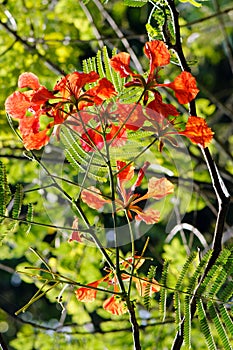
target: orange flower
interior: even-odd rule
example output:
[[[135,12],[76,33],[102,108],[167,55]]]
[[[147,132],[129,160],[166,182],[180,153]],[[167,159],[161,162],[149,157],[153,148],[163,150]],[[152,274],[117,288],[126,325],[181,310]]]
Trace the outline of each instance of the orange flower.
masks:
[[[86,302],[93,302],[96,298],[97,291],[96,289],[92,289],[87,287],[81,287],[75,291],[76,296],[79,301]],[[89,284],[86,286],[97,288],[100,283],[102,280],[103,279],[96,281]]]
[[[170,61],[170,54],[166,46],[162,41],[154,40],[145,44],[144,49],[144,54],[148,57],[150,65],[149,73],[146,80],[141,74],[135,74],[130,67],[130,56],[126,53],[120,53],[114,56],[110,60],[110,64],[115,71],[119,73],[121,77],[127,77],[131,76],[132,80],[126,83],[125,87],[140,86],[145,90],[143,101],[144,105],[146,105],[149,97],[147,92],[151,91],[155,96],[156,104],[150,104],[150,108],[155,108],[156,111],[165,112],[164,116],[170,113],[176,113],[171,115],[177,115],[177,110],[170,105],[166,106],[162,101],[158,100],[156,88],[159,87],[169,87],[175,92],[175,96],[181,104],[185,104],[194,99],[199,91],[196,86],[196,79],[188,72],[183,72],[178,76],[177,76],[173,82],[166,84],[162,84],[158,83],[158,74],[160,67],[168,65]]]
[[[84,302],[92,302],[96,299],[97,291],[98,287],[100,283],[105,282],[110,286],[113,286],[113,291],[118,294],[119,290],[118,281],[114,273],[115,272],[110,271],[107,275],[98,280],[88,284],[84,287],[79,288],[75,291],[76,297],[79,301]],[[112,314],[117,315],[121,315],[127,312],[127,309],[125,301],[121,299],[119,295],[114,294],[110,297],[104,301],[103,306],[104,309]],[[135,276],[132,276],[132,280],[136,283],[136,287],[138,292],[140,296],[144,296],[147,289],[149,288],[149,294],[151,297],[153,293],[159,292],[160,288],[158,283],[154,278],[151,282],[146,278],[141,279]],[[121,277],[123,282],[128,282],[131,277],[130,272],[128,273],[124,272],[129,268],[132,269],[132,265],[134,262],[134,273],[144,263],[145,259],[139,256],[130,257],[120,262],[120,266],[125,270],[122,272]]]
[[[76,117],[76,127],[82,126],[93,117],[89,113],[88,119],[80,120],[81,114],[79,113],[77,119],[77,112],[81,109],[85,108],[94,104],[98,105],[107,99],[117,95],[112,83],[105,78],[98,80],[99,76],[96,72],[84,73],[74,72],[62,78],[55,86],[53,91],[49,91],[47,88],[40,84],[37,76],[29,71],[20,75],[18,81],[18,88],[23,89],[28,88],[29,90],[21,92],[17,91],[10,95],[5,102],[5,107],[6,111],[11,118],[19,119],[19,127],[22,137],[24,145],[28,150],[35,149],[39,149],[48,143],[50,130],[56,125],[63,124],[68,118],[68,123],[72,124],[71,119]],[[41,128],[40,119],[42,115],[52,119],[45,128]],[[97,81],[96,86],[86,91],[83,91],[84,85]]]
[[[202,118],[195,116],[190,116],[187,123],[184,131],[178,133],[187,137],[195,144],[197,144],[205,148],[211,141],[213,137],[214,133],[208,126],[205,120]]]
[[[175,95],[180,104],[186,104],[194,99],[199,91],[199,90],[196,85],[196,81],[194,77],[193,77],[191,73],[184,71],[182,73],[178,75],[172,83],[166,84],[161,84],[161,86],[166,86],[172,89],[175,93]]]
[[[151,198],[159,200],[174,192],[174,187],[172,183],[165,178],[160,178],[160,179],[153,177],[149,180],[147,193],[143,195],[135,193],[136,188],[140,186],[145,174],[146,170],[151,163],[146,162],[143,167],[139,170],[137,178],[133,185],[127,191],[125,188],[126,183],[132,179],[134,175],[134,168],[132,164],[129,165],[125,162],[121,161],[117,161],[117,186],[118,184],[120,199],[116,198],[117,210],[127,209],[128,218],[133,219],[132,213],[136,214],[134,219],[138,221],[143,221],[148,224],[158,223],[160,214],[159,211],[150,208],[145,210],[142,210],[138,203]],[[104,198],[99,190],[92,186],[82,191],[81,196],[82,200],[90,207],[94,209],[101,209],[105,203],[109,203],[110,200]]]
[[[103,306],[104,309],[110,313],[114,315],[121,315],[127,312],[127,308],[125,302],[120,299],[120,298],[114,295],[104,301]]]

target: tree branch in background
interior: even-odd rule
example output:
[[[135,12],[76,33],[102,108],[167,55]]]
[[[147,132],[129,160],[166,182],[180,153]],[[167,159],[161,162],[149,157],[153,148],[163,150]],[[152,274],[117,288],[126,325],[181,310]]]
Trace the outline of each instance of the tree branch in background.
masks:
[[[216,165],[213,160],[210,153],[208,148],[202,148],[202,152],[210,174],[214,190],[217,198],[218,204],[218,212],[215,230],[212,244],[213,252],[212,256],[208,264],[204,273],[203,278],[214,264],[220,253],[222,249],[222,241],[224,226],[230,200],[230,196],[227,190],[219,172]],[[180,30],[179,19],[179,13],[176,8],[174,0],[166,0],[172,17],[174,30],[175,34],[175,44],[171,46],[170,40],[167,36],[166,32],[163,33],[166,42],[170,48],[174,50],[176,54],[180,64],[181,70],[190,72],[191,70],[186,60],[183,50]],[[184,338],[184,325],[185,319],[183,316],[180,329],[177,333],[173,343],[172,350],[179,350],[183,344]],[[192,297],[190,301],[191,309],[191,318],[192,320],[196,311],[196,296],[198,292],[199,288],[198,286],[195,293]],[[196,115],[196,104],[194,98],[189,105],[190,107],[189,111],[191,115]]]

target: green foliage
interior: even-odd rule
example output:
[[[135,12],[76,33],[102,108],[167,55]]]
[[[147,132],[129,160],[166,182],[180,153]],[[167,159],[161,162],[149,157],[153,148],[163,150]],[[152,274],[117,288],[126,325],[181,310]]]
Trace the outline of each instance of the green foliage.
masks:
[[[151,301],[150,290],[151,286],[152,285],[148,284],[145,289],[145,292],[143,298],[143,302],[146,309],[149,310],[151,305]],[[147,277],[150,283],[153,279],[155,277],[156,267],[154,266],[150,266],[150,268],[148,272]]]
[[[4,164],[0,168],[0,214],[9,218],[1,218],[1,268],[0,272],[1,306],[7,313],[0,310],[0,330],[4,332],[3,323],[10,329],[3,334],[12,349],[44,350],[56,348],[67,349],[101,349],[105,348],[131,350],[133,346],[127,317],[110,317],[102,308],[102,293],[94,305],[78,304],[72,287],[67,288],[62,295],[66,309],[62,315],[60,305],[55,301],[61,289],[55,288],[31,305],[27,312],[19,316],[25,324],[10,315],[27,302],[42,285],[35,277],[20,273],[20,284],[15,285],[16,270],[25,271],[25,267],[41,267],[43,262],[27,248],[32,247],[38,250],[54,271],[86,284],[102,277],[102,261],[99,252],[82,244],[67,242],[70,232],[60,231],[55,228],[15,222],[12,217],[51,224],[44,207],[45,195],[42,199],[38,190],[41,185],[37,180],[37,165],[24,156],[22,145],[9,128],[4,109],[4,102],[7,96],[16,89],[18,75],[25,71],[31,71],[38,75],[41,83],[52,89],[58,74],[81,70],[83,58],[89,57],[84,64],[84,71],[97,70],[101,77],[109,76],[117,91],[121,91],[124,81],[108,66],[108,56],[114,46],[127,52],[123,38],[127,40],[143,66],[148,68],[148,61],[142,54],[142,44],[149,39],[161,39],[164,25],[174,44],[172,19],[167,10],[167,23],[164,19],[163,1],[130,0],[120,1],[85,1],[61,0],[57,1],[9,0],[1,3],[0,54],[1,69],[0,104],[0,156],[4,158]],[[190,230],[187,235],[187,243],[176,237],[169,243],[165,243],[167,229],[165,222],[174,203],[166,203],[165,220],[150,230],[150,243],[146,254],[156,257],[159,273],[162,268],[162,259],[170,263],[163,267],[160,297],[160,304],[155,297],[149,299],[150,311],[143,317],[143,305],[139,305],[138,319],[143,328],[141,337],[144,349],[170,349],[177,330],[181,332],[181,322],[185,316],[185,346],[197,350],[231,348],[233,330],[232,313],[233,268],[231,251],[225,249],[203,280],[203,275],[210,256],[198,261],[196,247],[201,245]],[[178,6],[183,48],[188,62],[197,78],[200,91],[197,103],[197,114],[207,119],[215,131],[215,140],[211,146],[213,157],[219,165],[228,187],[232,192],[233,152],[231,97],[232,85],[230,67],[228,40],[232,35],[231,12],[225,11],[231,5],[229,1],[219,2],[221,17],[213,10],[213,6],[207,2],[180,1]],[[159,154],[156,149],[142,157],[142,161],[156,159],[159,166],[172,172],[168,176],[176,183],[179,178],[183,185],[180,194],[180,204],[177,209],[186,214],[183,220],[197,227],[210,246],[214,229],[216,204],[211,182],[199,149],[186,143],[190,153],[194,174],[184,166],[183,172],[178,170],[167,153]],[[79,147],[78,136],[65,129],[61,136],[66,149],[66,156],[72,166],[64,168],[74,181],[79,173],[82,180],[89,166],[93,175],[98,164],[105,166],[103,159],[95,154],[95,161]],[[138,137],[130,132],[130,142],[122,153],[116,148],[112,153],[113,159],[132,159],[150,138],[150,134],[142,133]],[[123,89],[120,101],[129,103],[137,101],[140,91],[136,89]],[[160,71],[170,82],[176,72],[180,72],[178,60],[172,55],[173,66]],[[108,16],[114,19],[122,34],[113,29],[97,6],[98,2],[104,4]],[[197,287],[198,291],[196,299],[197,312],[190,324],[190,303]],[[194,180],[194,190],[189,209],[186,204],[191,192],[187,185],[190,179]],[[106,179],[102,167],[92,180],[102,182]],[[63,206],[52,214],[64,221]],[[80,189],[77,185],[71,194],[77,199]],[[141,252],[141,239],[135,242],[137,252]],[[227,241],[224,245],[231,246],[232,240],[226,232]],[[228,222],[229,231],[233,223],[229,213]],[[122,256],[129,251],[127,246],[122,248]],[[179,160],[188,163],[182,152]],[[172,156],[176,157],[179,151],[172,149]],[[61,198],[56,196],[57,204],[61,204]],[[171,103],[172,97],[166,96],[167,102]],[[64,178],[63,187],[69,187]],[[154,3],[157,7],[149,14]],[[18,121],[11,122],[15,129]],[[87,17],[88,10],[93,20]],[[81,4],[86,5],[87,13]],[[194,7],[201,3],[203,7]],[[192,253],[187,257],[188,249]],[[208,345],[204,344],[203,335]],[[106,48],[99,50],[104,44]],[[54,168],[61,165],[53,164]],[[6,178],[8,172],[8,184]]]
[[[206,253],[198,264],[195,259],[197,254],[192,254],[187,258],[179,275],[173,293],[175,313],[175,319],[178,332],[183,319],[184,325],[183,329],[184,335],[184,339],[187,349],[192,348],[192,342],[193,322],[191,318],[191,310],[197,306],[198,319],[200,323],[200,328],[204,336],[209,349],[217,349],[219,344],[213,335],[212,327],[214,325],[219,339],[224,349],[231,349],[232,327],[231,313],[232,303],[230,302],[228,310],[225,306],[231,300],[233,293],[232,287],[230,292],[224,295],[224,291],[230,287],[231,283],[229,277],[233,268],[232,250],[224,249],[221,253],[216,262],[205,275],[205,270],[210,261],[212,252],[210,251]],[[164,303],[168,303],[170,293],[168,288],[168,295]],[[169,275],[169,271],[166,266],[164,275]],[[197,293],[198,298],[193,298],[194,293]],[[187,282],[187,275],[189,281]]]
[[[141,7],[148,3],[148,0],[123,0],[124,4],[128,6],[137,7]]]

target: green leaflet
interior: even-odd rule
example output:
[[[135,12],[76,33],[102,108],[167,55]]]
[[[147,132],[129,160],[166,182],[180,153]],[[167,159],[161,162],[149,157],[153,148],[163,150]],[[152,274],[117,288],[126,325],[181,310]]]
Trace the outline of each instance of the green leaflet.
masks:
[[[167,287],[166,289],[167,284],[167,280],[169,265],[169,261],[165,261],[164,264],[162,273],[162,277],[160,282],[162,287],[161,286],[160,297],[160,303],[159,305],[161,316],[162,321],[164,321],[166,317],[166,310],[167,292]]]
[[[123,1],[125,5],[133,7],[141,7],[148,3],[148,0],[125,0]]]
[[[144,306],[145,306],[148,311],[150,308],[151,300],[150,291],[151,285],[149,284],[148,283],[145,289],[145,293],[143,299]],[[155,266],[150,266],[147,276],[148,280],[151,282],[155,276],[156,268]]]
[[[224,326],[221,319],[219,314],[213,303],[214,302],[208,302],[207,306],[209,314],[209,317],[210,315],[212,321],[213,321],[218,334],[224,347],[224,350],[232,350],[228,336],[224,328]]]
[[[1,216],[6,215],[6,211],[7,205],[11,197],[11,195],[7,180],[5,165],[0,161],[0,219],[1,221]]]
[[[208,323],[208,321],[203,304],[200,298],[197,303],[198,315],[199,320],[200,324],[201,330],[204,336],[209,350],[217,350],[217,348],[214,341],[211,330],[210,329]]]
[[[20,214],[22,205],[23,197],[23,192],[22,185],[18,184],[17,183],[16,190],[14,197],[14,201],[12,211],[12,218],[14,219],[18,219]]]

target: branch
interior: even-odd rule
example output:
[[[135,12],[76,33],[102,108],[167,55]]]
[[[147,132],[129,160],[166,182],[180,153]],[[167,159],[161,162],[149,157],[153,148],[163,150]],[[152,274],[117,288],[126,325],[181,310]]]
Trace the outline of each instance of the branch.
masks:
[[[133,63],[137,71],[141,74],[143,73],[142,71],[142,67],[135,53],[131,47],[128,41],[116,23],[113,19],[104,8],[100,1],[98,0],[93,0],[93,1],[98,9],[101,13],[102,15],[110,25],[120,40],[121,40],[122,44],[130,55]]]
[[[30,44],[24,39],[14,30],[9,27],[8,24],[0,20],[0,24],[5,28],[7,32],[13,36],[17,42],[19,42],[29,51],[35,54],[37,54],[40,59],[42,59],[48,68],[56,74],[64,74],[64,71],[60,69],[60,67],[40,53],[35,46]]]
[[[0,346],[1,350],[8,350],[8,348],[4,340],[3,339],[1,332],[0,334]]]
[[[191,311],[190,319],[192,320],[196,311],[196,297],[203,279],[214,264],[222,249],[222,241],[224,226],[230,200],[230,196],[226,187],[222,179],[217,167],[212,158],[208,148],[201,148],[202,152],[210,174],[213,186],[218,203],[218,212],[215,230],[212,245],[213,253],[208,263],[201,280],[200,280],[195,292],[190,301]],[[176,8],[174,0],[166,0],[172,17],[174,30],[176,39],[174,46],[170,42],[170,38],[168,38],[165,32],[163,32],[166,43],[169,47],[169,48],[174,50],[178,59],[182,70],[190,72],[191,70],[186,60],[183,50],[179,22],[179,13]],[[185,318],[183,317],[180,325],[180,329],[177,333],[172,346],[172,350],[179,350],[183,344],[184,338],[184,326]],[[190,115],[196,115],[196,104],[194,99],[189,105],[189,109]]]

